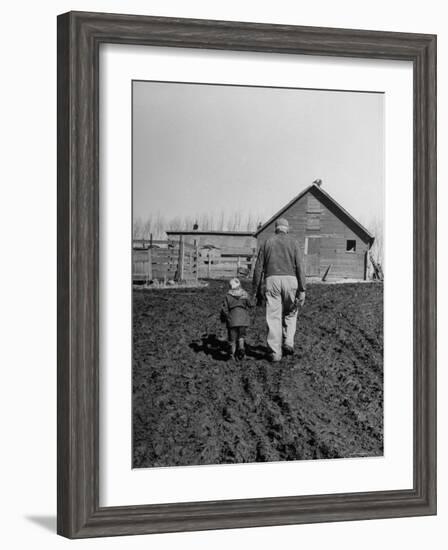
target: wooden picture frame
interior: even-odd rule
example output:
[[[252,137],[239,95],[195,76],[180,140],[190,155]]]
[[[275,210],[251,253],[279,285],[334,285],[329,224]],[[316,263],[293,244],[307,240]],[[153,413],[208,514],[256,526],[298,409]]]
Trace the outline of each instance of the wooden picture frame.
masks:
[[[427,515],[436,514],[436,37],[431,35],[306,27],[124,15],[71,12],[58,16],[58,509],[57,532],[65,537],[74,538],[230,528]],[[387,491],[134,506],[99,507],[99,183],[99,48],[102,43],[145,45],[334,56],[412,61],[414,78],[414,245],[414,351],[414,483],[412,489]]]

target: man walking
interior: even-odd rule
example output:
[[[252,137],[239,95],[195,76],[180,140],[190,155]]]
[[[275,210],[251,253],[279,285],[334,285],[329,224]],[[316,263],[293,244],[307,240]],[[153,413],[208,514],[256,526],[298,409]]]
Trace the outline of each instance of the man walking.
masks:
[[[294,351],[294,337],[296,329],[298,305],[303,306],[305,299],[305,276],[302,264],[301,254],[298,242],[288,235],[289,227],[288,220],[279,217],[275,224],[275,234],[261,245],[256,262],[253,279],[253,295],[259,297],[261,293],[262,278],[265,277],[266,313],[266,320],[268,328],[267,344],[270,349],[270,360],[275,362],[280,361],[283,355],[291,355]]]

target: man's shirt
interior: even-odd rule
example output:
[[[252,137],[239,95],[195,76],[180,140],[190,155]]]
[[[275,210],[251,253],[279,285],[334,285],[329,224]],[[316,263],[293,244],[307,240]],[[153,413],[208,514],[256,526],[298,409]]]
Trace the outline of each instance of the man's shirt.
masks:
[[[254,272],[253,283],[253,288],[256,293],[259,289],[264,274],[265,278],[273,275],[282,276],[296,276],[298,283],[298,290],[304,293],[306,285],[301,253],[298,242],[285,233],[279,232],[268,239],[262,244],[259,250]]]

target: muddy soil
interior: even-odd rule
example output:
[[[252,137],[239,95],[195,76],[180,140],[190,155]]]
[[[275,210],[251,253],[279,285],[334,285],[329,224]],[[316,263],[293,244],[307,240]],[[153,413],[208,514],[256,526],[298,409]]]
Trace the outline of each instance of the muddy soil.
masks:
[[[247,358],[240,362],[228,361],[225,328],[219,323],[219,309],[228,284],[222,281],[211,281],[208,287],[195,289],[133,290],[133,467],[149,467],[377,456],[383,455],[383,289],[380,283],[361,284],[309,285],[305,307],[299,313],[295,355],[272,365],[266,359],[264,310],[257,308],[248,336]]]

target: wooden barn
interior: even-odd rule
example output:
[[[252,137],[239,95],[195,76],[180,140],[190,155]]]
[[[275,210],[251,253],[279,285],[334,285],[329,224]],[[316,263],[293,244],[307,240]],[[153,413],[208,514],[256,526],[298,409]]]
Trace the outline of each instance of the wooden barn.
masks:
[[[256,231],[258,246],[274,233],[275,221],[280,217],[286,218],[289,222],[290,234],[297,239],[303,252],[306,272],[307,277],[316,277],[328,279],[339,279],[343,278],[363,280],[367,279],[368,252],[374,241],[374,237],[321,187],[319,180],[304,190]]]

